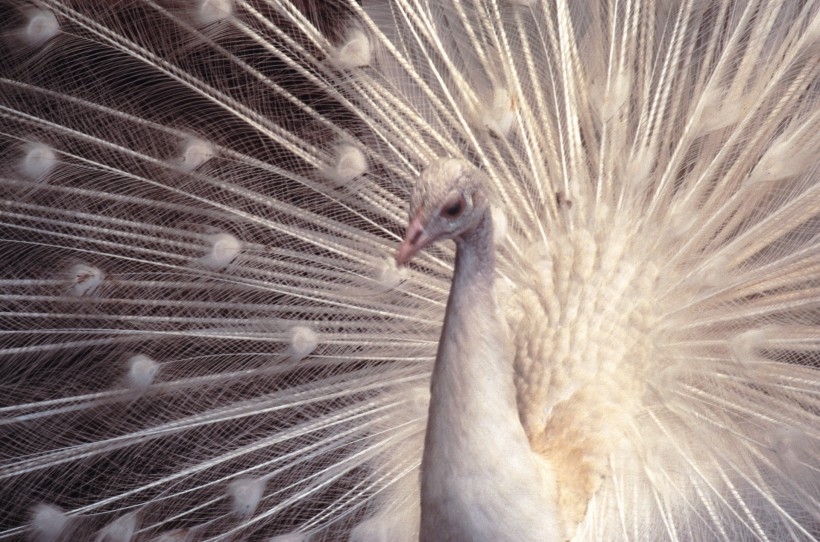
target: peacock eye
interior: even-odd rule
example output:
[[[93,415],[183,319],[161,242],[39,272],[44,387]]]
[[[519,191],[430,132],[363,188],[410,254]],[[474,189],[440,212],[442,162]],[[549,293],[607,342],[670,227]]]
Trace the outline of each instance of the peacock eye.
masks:
[[[457,200],[449,203],[444,206],[441,212],[441,215],[447,218],[453,219],[459,217],[462,213],[465,206],[464,198],[460,198]]]

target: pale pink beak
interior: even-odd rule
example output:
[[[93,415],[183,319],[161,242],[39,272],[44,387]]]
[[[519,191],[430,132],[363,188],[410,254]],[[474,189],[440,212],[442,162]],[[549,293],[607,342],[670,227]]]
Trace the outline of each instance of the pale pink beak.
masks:
[[[417,214],[410,222],[407,228],[405,236],[397,251],[396,262],[398,266],[403,266],[408,262],[421,250],[431,242],[431,238],[426,233],[421,221],[421,217]]]

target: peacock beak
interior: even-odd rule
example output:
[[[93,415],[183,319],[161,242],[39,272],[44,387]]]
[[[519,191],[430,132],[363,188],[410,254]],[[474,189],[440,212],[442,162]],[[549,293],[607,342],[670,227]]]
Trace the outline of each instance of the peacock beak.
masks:
[[[420,215],[416,215],[410,222],[407,228],[405,236],[397,251],[396,262],[398,266],[402,266],[409,262],[417,253],[430,243],[432,239],[425,231]]]

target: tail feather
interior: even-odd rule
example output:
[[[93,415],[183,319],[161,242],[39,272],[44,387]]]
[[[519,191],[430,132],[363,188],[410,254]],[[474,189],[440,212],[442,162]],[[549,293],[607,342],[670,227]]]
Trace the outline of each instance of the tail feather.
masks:
[[[418,530],[418,477],[430,379],[448,288],[453,248],[436,247],[404,271],[393,263],[413,180],[431,159],[463,157],[486,172],[496,210],[499,287],[509,328],[521,420],[533,445],[556,467],[563,519],[574,540],[816,540],[820,535],[820,340],[820,186],[816,156],[820,155],[820,10],[815,2],[549,2],[543,1],[341,2],[319,8],[309,2],[172,1],[101,3],[11,0],[0,3],[0,352],[4,378],[0,386],[0,490],[0,539],[197,540],[413,540]]]

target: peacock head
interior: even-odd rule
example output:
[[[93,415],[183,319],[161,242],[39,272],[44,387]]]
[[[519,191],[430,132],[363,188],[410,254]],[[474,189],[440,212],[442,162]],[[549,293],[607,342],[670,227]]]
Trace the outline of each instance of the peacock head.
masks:
[[[411,196],[409,222],[405,236],[397,252],[396,261],[399,266],[406,264],[422,249],[439,240],[456,238],[476,228],[489,209],[487,199],[483,193],[483,174],[476,168],[464,160],[448,158],[434,161],[420,174]]]

